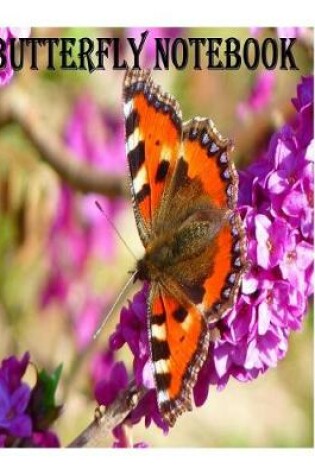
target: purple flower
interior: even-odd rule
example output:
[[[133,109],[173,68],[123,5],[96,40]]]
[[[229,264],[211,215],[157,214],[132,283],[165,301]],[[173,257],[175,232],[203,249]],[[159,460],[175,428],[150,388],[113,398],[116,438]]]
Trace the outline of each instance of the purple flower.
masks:
[[[69,283],[63,271],[59,268],[51,269],[49,277],[42,290],[41,295],[41,306],[45,307],[55,300],[62,302],[66,300],[68,293]]]
[[[272,324],[280,328],[289,328],[295,330],[300,327],[300,321],[303,316],[305,311],[304,300],[298,298],[297,294],[298,290],[291,286],[290,283],[284,280],[277,280],[270,278],[269,279],[261,282],[259,296],[256,301],[257,309],[257,325],[258,335],[264,335],[268,331]]]
[[[313,109],[312,105],[313,101],[314,89],[314,79],[311,75],[306,77],[302,77],[300,82],[297,87],[297,98],[292,98],[292,102],[298,112],[303,112],[304,108],[309,109]]]
[[[114,361],[114,356],[112,351],[106,351],[96,355],[92,362],[92,367],[91,371],[94,389],[95,397],[99,405],[110,405],[116,398],[119,392],[127,386],[128,382],[128,375],[124,363]]]
[[[60,444],[59,440],[57,436],[54,432],[47,430],[42,431],[34,431],[30,437],[24,438],[19,441],[19,447],[24,448],[59,448]]]
[[[264,269],[274,268],[282,260],[286,243],[288,232],[288,224],[282,219],[276,219],[272,221],[264,214],[257,214],[255,218],[255,230],[257,247],[256,254],[257,264],[261,266]]]
[[[26,437],[31,435],[32,431],[32,422],[30,417],[26,413],[26,409],[30,399],[31,392],[29,386],[21,381],[29,361],[29,354],[27,352],[20,361],[13,357],[3,360],[0,369],[0,433],[5,432],[5,435],[9,435],[15,437]]]
[[[38,432],[34,432],[32,436],[32,440],[33,444],[29,444],[33,446],[33,447],[42,448],[58,448],[60,447],[60,443],[58,438],[54,432],[48,430],[46,431]]]
[[[248,205],[252,208],[255,203],[256,206],[255,200],[259,201],[260,208],[264,202],[269,207],[268,200],[268,196],[265,192],[265,178],[272,169],[272,164],[263,157],[259,157],[257,160],[246,169],[239,172],[240,182],[243,185],[239,187],[239,202],[244,206]]]
[[[76,329],[75,334],[76,341],[79,348],[83,348],[90,342],[102,316],[106,313],[110,300],[108,295],[100,296],[94,294],[92,290],[87,286],[81,288],[81,299],[75,298],[75,294],[79,289],[73,285],[74,295],[69,297],[69,312],[72,321]]]
[[[293,288],[299,288],[302,286],[307,285],[307,280],[305,275],[303,276],[313,263],[314,252],[313,247],[310,243],[302,239],[297,230],[293,229],[288,237],[287,243],[282,261],[279,263],[279,267],[282,277],[290,282]],[[302,275],[304,278],[301,279]]]
[[[87,160],[90,165],[116,175],[120,175],[125,172],[124,130],[122,122],[114,115],[108,112],[103,113],[91,98],[84,95],[75,106],[73,114],[69,122],[66,132],[66,142],[75,153],[79,161]],[[85,239],[89,244],[89,253],[95,254],[101,258],[109,260],[113,258],[115,249],[112,229],[102,213],[95,205],[95,200],[99,201],[106,215],[113,221],[119,212],[123,209],[124,201],[120,199],[112,200],[93,194],[88,194],[76,200],[71,191],[81,222],[85,229]]]
[[[51,272],[42,293],[42,305],[48,304],[53,300],[65,301],[69,294],[71,283],[79,277],[83,272],[89,249],[89,240],[85,228],[77,223],[77,218],[75,197],[72,191],[66,185],[62,185],[60,189],[57,204],[57,211],[56,216],[51,228],[49,242],[49,257],[51,261]]]
[[[313,106],[303,102],[308,94],[313,94],[313,84],[303,78],[302,83],[309,92],[299,93],[295,102],[298,112],[293,128],[286,125],[282,130],[274,135],[271,141],[269,151],[270,161],[273,167],[271,171],[266,178],[265,185],[271,196],[271,211],[274,216],[283,216],[293,228],[299,227],[304,238],[311,242],[313,241],[314,204],[313,199],[314,184],[313,139],[313,133],[310,129],[310,125],[313,121]],[[300,96],[304,93],[304,99]]]
[[[150,426],[153,421],[156,426],[162,429],[166,435],[168,431],[168,426],[162,418],[159,411],[157,403],[156,390],[151,388],[144,396],[140,401],[136,408],[132,411],[129,417],[130,420],[134,425],[138,423],[144,418],[144,422],[146,428]]]
[[[9,42],[9,38],[22,38],[29,37],[30,33],[30,28],[13,28],[8,27],[6,28],[0,28],[0,38],[6,41],[6,46],[9,51],[9,47],[10,49]],[[13,76],[13,70],[10,63],[8,51],[7,56],[8,60],[5,68],[0,70],[0,87],[5,85],[9,83]]]
[[[154,387],[154,383],[153,378],[151,364],[149,357],[149,350],[147,334],[147,319],[146,321],[148,288],[145,284],[143,289],[135,295],[133,301],[129,303],[129,308],[123,308],[120,315],[120,322],[110,340],[110,346],[113,351],[120,349],[126,342],[134,356],[134,373],[137,384],[143,384],[149,389]]]
[[[276,76],[274,71],[262,71],[257,74],[251,90],[249,96],[246,101],[240,102],[237,107],[237,115],[240,119],[245,120],[250,114],[259,112],[271,102],[273,92],[275,83]]]
[[[313,131],[314,109],[313,99],[314,93],[314,82],[313,77],[309,76],[307,77],[302,77],[301,83],[298,85],[297,92],[297,98],[292,99],[292,102],[296,109],[298,113],[296,117],[296,122],[295,127],[296,133],[296,137],[300,145],[304,147],[308,146],[313,138]],[[309,159],[313,160],[313,156],[311,154]]]
[[[90,340],[111,297],[108,292],[101,296],[92,292],[88,274],[89,264],[92,259],[106,263],[113,259],[115,255],[115,238],[112,228],[95,204],[96,199],[110,220],[114,221],[125,205],[123,200],[110,200],[105,197],[92,194],[78,195],[64,183],[60,188],[56,209],[56,215],[52,224],[48,247],[49,251],[50,271],[41,295],[42,304],[47,305],[55,300],[61,303],[73,326],[76,340],[79,348],[84,348]],[[65,139],[68,145],[75,153],[78,161],[84,161],[96,169],[105,170],[112,174],[122,174],[125,170],[124,134],[122,122],[114,115],[109,112],[104,113],[90,97],[85,94],[75,105],[73,113],[66,128]]]
[[[108,406],[114,401],[120,392],[128,386],[128,374],[125,366],[123,362],[115,362],[114,357],[114,352],[110,349],[97,354],[92,361],[91,368],[92,384],[94,388],[94,395],[97,402],[102,405]],[[128,420],[128,424],[134,424],[140,420],[142,415],[149,414],[150,420],[146,417],[146,425],[150,424],[153,412],[157,420],[159,426],[160,418],[158,411],[154,391],[149,391],[137,407],[135,411],[132,411]],[[115,438],[113,445],[114,448],[123,448],[128,447],[141,448],[148,447],[144,442],[137,444],[132,444],[126,434],[126,430],[131,433],[131,427],[126,428],[119,425],[114,429],[113,434]],[[151,404],[155,405],[155,411],[152,411]]]
[[[23,357],[19,360],[14,356],[9,357],[1,362],[0,371],[0,447],[59,447],[59,442],[58,437],[51,431],[48,428],[58,416],[60,412],[61,406],[55,406],[53,399],[53,395],[57,385],[54,375],[49,380],[49,375],[43,371],[37,375],[37,383],[32,389],[25,383],[22,380],[30,360],[29,353],[25,353]]]

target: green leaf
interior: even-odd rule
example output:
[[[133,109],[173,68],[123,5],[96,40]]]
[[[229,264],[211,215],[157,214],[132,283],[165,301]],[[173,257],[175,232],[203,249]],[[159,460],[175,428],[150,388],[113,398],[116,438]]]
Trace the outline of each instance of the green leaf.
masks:
[[[55,394],[60,378],[62,370],[62,364],[60,364],[55,370],[52,374],[48,374],[45,369],[41,370],[38,375],[37,385],[39,384],[41,388],[42,392],[42,401],[44,406],[48,407],[55,406]]]
[[[44,369],[38,372],[36,385],[33,389],[29,406],[29,411],[32,417],[35,430],[47,430],[59,416],[63,407],[55,404],[55,395],[62,371],[62,365],[59,365],[52,374],[47,373]]]

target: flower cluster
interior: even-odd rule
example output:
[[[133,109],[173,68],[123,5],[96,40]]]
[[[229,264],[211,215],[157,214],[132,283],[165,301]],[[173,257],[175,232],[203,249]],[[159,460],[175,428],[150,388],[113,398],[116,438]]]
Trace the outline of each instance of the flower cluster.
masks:
[[[196,404],[202,404],[206,396],[206,387],[213,383],[223,388],[231,375],[241,381],[249,381],[276,364],[287,353],[289,332],[301,328],[302,320],[307,310],[307,299],[313,292],[312,283],[313,261],[313,215],[312,188],[314,173],[312,158],[313,135],[310,126],[313,122],[313,78],[307,78],[298,86],[298,97],[293,102],[297,111],[295,124],[285,126],[272,137],[267,154],[240,174],[240,209],[246,229],[248,258],[251,264],[250,270],[244,277],[239,298],[235,306],[220,323],[221,338],[210,346],[209,357],[201,373],[195,388]],[[200,397],[200,389],[205,396]]]
[[[60,374],[60,370],[51,376],[47,375],[44,371],[38,374],[37,383],[32,389],[22,380],[29,363],[29,354],[25,353],[23,357],[19,361],[14,355],[8,358],[3,360],[0,367],[0,447],[59,447],[59,440],[55,433],[50,430],[50,426],[58,416],[61,408],[54,403],[54,393]]]
[[[313,292],[312,282],[313,266],[313,224],[314,220],[313,197],[314,166],[313,159],[313,78],[303,78],[297,89],[297,98],[292,101],[296,109],[296,116],[293,124],[287,125],[273,135],[267,152],[240,174],[240,185],[239,208],[245,227],[247,240],[247,251],[250,268],[243,279],[238,299],[235,305],[216,326],[221,336],[210,344],[208,357],[198,376],[194,391],[195,405],[200,406],[205,402],[211,385],[223,390],[230,377],[246,382],[252,380],[271,367],[275,367],[287,352],[290,332],[301,328],[307,309],[308,298]],[[128,306],[121,311],[119,324],[110,339],[109,350],[111,355],[126,344],[133,354],[133,372],[136,382],[147,387],[148,391],[130,417],[132,424],[144,417],[146,426],[153,422],[164,430],[168,429],[158,412],[148,348],[146,302],[149,288],[145,285]],[[122,370],[119,362],[110,371],[110,385],[119,380],[118,373],[124,373],[122,388],[126,383],[126,369]],[[113,394],[113,386],[110,391],[104,383],[105,393],[96,392],[96,398],[100,403]],[[98,388],[103,383],[98,380]]]
[[[115,243],[111,227],[95,204],[96,199],[110,220],[114,221],[118,214],[124,208],[122,199],[113,200],[91,193],[84,196],[77,194],[66,185],[62,183],[57,200],[56,216],[52,224],[50,236],[49,249],[50,270],[45,287],[42,293],[42,305],[47,305],[52,301],[58,301],[62,304],[72,323],[77,343],[80,348],[84,347],[91,339],[104,310],[109,301],[111,296],[105,294],[101,296],[95,293],[87,275],[88,262],[93,258],[107,263],[115,257]],[[67,145],[75,152],[78,161],[85,161],[95,168],[103,169],[113,174],[121,174],[125,171],[122,124],[115,116],[109,113],[104,114],[90,97],[84,96],[77,103],[68,124],[65,137]]]
[[[0,27],[0,38],[6,42],[8,49],[10,44],[8,43],[10,38],[27,38],[30,34],[30,28],[16,28],[8,27],[6,28]],[[0,86],[4,86],[10,82],[13,76],[13,70],[9,61],[8,60],[6,67],[0,70]]]
[[[128,383],[128,374],[125,366],[123,362],[115,362],[113,352],[109,350],[110,351],[105,351],[96,355],[92,361],[91,370],[92,384],[94,388],[94,396],[100,405],[109,405],[115,400],[120,390],[126,388]]]

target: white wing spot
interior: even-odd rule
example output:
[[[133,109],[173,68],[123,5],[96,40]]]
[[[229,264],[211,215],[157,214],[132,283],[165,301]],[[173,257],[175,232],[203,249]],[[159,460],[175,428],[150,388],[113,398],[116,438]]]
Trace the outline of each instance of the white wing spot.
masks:
[[[132,99],[130,100],[123,105],[123,109],[125,118],[128,118],[132,111],[133,107],[133,101]]]
[[[127,142],[127,146],[128,152],[129,152],[135,149],[141,139],[139,128],[137,127],[134,131],[128,138]]]
[[[167,359],[161,359],[155,362],[155,368],[157,373],[160,374],[167,374],[169,371],[168,366],[169,368],[168,362],[169,364],[169,360]]]
[[[163,160],[169,162],[171,161],[172,153],[170,148],[165,146],[164,146],[161,151],[161,161]]]
[[[161,341],[166,340],[166,331],[165,324],[161,325],[153,324],[151,328],[152,328],[152,337],[154,337]]]
[[[166,392],[164,391],[158,391],[158,402],[161,403],[167,402],[169,399],[169,398]]]
[[[134,192],[137,194],[142,188],[144,184],[148,181],[147,178],[147,172],[145,164],[143,164],[139,170],[136,176],[133,180],[133,184]]]
[[[188,332],[189,329],[192,323],[192,317],[190,313],[189,312],[185,319],[181,324],[181,328],[182,327],[184,331]]]

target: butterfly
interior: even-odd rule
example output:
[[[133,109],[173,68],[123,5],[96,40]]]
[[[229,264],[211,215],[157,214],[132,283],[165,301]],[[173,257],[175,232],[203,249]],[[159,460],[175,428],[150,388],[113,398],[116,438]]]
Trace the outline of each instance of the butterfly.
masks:
[[[143,257],[137,261],[136,278],[149,283],[147,318],[150,351],[159,410],[165,421],[172,427],[180,414],[192,408],[191,395],[198,373],[207,357],[210,339],[209,325],[218,320],[233,306],[246,264],[245,251],[245,237],[241,219],[236,209],[238,189],[238,176],[229,154],[232,142],[222,137],[211,120],[198,117],[183,123],[179,103],[170,95],[163,92],[160,86],[154,83],[149,70],[127,70],[124,81],[123,92],[126,138],[126,149],[130,175],[133,208],[138,231],[145,250]]]

